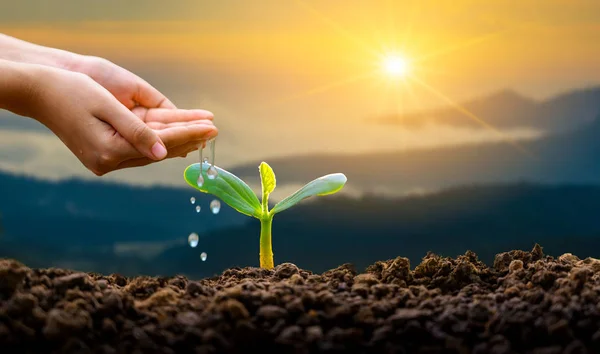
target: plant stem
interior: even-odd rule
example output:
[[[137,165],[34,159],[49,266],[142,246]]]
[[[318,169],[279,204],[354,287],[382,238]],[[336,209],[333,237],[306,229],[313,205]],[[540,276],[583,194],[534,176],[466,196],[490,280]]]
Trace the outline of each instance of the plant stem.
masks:
[[[261,224],[260,243],[260,267],[266,269],[272,269],[274,265],[272,246],[272,241],[271,234],[273,215],[267,215],[260,219]]]

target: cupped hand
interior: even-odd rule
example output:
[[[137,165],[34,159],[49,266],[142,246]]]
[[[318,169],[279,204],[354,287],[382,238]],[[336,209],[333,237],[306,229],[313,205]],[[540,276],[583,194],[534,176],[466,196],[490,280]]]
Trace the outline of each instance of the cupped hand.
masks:
[[[176,106],[166,97],[142,78],[104,58],[92,56],[79,56],[72,65],[71,70],[83,73],[89,76],[106,89],[120,102],[128,108],[131,109],[136,106],[140,106],[148,108],[176,108]]]
[[[159,99],[155,102],[157,107],[147,107],[134,105],[129,108],[121,102],[124,96],[120,97],[99,84],[90,76],[75,72],[39,65],[31,74],[31,105],[23,114],[38,120],[52,130],[89,170],[100,176],[115,170],[129,167],[146,165],[165,158],[184,156],[195,150],[207,140],[216,136],[218,132],[212,121],[213,116],[210,112],[202,110],[182,110],[173,108],[168,100]],[[154,99],[140,94],[131,97],[138,104]]]

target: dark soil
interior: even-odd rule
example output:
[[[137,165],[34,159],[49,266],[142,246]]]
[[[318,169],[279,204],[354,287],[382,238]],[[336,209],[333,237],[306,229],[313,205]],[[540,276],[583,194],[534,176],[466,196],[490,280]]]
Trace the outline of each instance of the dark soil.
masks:
[[[0,260],[0,353],[37,353],[58,352],[81,353],[474,353],[600,353],[600,261],[592,258],[582,260],[568,253],[556,259],[545,255],[537,244],[531,252],[513,251],[497,255],[493,267],[485,266],[472,251],[455,259],[428,254],[414,270],[410,269],[409,261],[402,257],[374,264],[360,275],[349,263],[319,275],[302,270],[290,263],[281,264],[273,270],[250,268],[232,268],[215,278],[193,281],[179,276],[167,278],[139,277],[129,279],[115,274],[106,276],[61,269],[31,269],[13,260]]]

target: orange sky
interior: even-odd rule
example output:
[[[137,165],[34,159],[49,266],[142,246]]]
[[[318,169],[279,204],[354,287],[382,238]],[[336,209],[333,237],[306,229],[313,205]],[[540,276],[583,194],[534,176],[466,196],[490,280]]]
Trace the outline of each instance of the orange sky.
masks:
[[[263,93],[262,102],[278,99],[272,93],[280,93],[284,97],[359,76],[379,66],[378,56],[393,50],[403,52],[411,59],[428,58],[414,65],[417,69],[413,74],[454,98],[482,95],[492,90],[509,87],[535,97],[542,97],[575,87],[590,85],[600,81],[600,2],[591,0],[497,1],[436,0],[424,1],[280,1],[270,0],[248,1],[181,1],[175,6],[162,1],[133,1],[122,4],[116,1],[92,2],[64,0],[45,5],[39,1],[22,1],[0,6],[0,31],[43,44],[104,56],[136,70],[156,71],[156,64],[161,62],[161,72],[155,76],[169,76],[171,68],[213,73],[208,81],[218,81],[219,74],[227,78],[236,77],[237,95],[243,95],[243,90]],[[383,75],[376,76],[333,88],[322,94],[331,98],[346,95],[376,99],[389,83]],[[417,88],[407,87],[418,93],[406,107],[441,104]],[[273,89],[257,88],[256,76]]]
[[[423,83],[454,101],[485,95],[508,87],[533,98],[543,98],[572,89],[600,84],[600,0],[382,0],[364,1],[342,0],[264,0],[178,1],[150,0],[58,1],[22,0],[0,3],[0,32],[38,43],[107,58],[143,76],[183,108],[205,108],[214,112],[220,130],[221,162],[234,163],[258,157],[328,150],[339,151],[408,148],[416,146],[486,140],[490,132],[477,136],[471,131],[444,130],[411,132],[395,132],[386,127],[366,127],[370,119],[386,113],[401,113],[416,109],[445,105],[444,99],[418,83]],[[400,52],[413,62],[411,74],[415,80],[391,79],[380,70],[381,60],[388,52]],[[302,144],[309,138],[322,139],[320,143]],[[185,160],[176,167],[184,168]]]

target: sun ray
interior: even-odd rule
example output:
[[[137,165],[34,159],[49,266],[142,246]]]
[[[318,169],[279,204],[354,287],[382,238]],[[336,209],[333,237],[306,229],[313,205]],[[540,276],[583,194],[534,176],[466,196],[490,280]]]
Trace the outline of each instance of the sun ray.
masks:
[[[424,55],[416,58],[415,57],[414,61],[419,63],[448,54],[463,49],[485,42],[495,37],[497,37],[509,31],[508,29],[501,30],[489,33],[468,39],[464,41],[445,47],[433,52]]]
[[[395,0],[388,0],[388,26],[390,27],[390,31],[392,43],[396,43],[397,40],[396,35],[396,26],[395,17],[394,17],[397,12],[396,11]]]
[[[406,22],[406,26],[403,33],[401,45],[403,48],[406,47],[408,40],[412,34],[414,25],[415,14],[416,14],[419,3],[418,1],[414,1],[411,5],[412,5],[410,11],[410,19]]]
[[[358,45],[364,50],[369,53],[375,56],[380,54],[364,41],[359,39],[359,38],[346,30],[336,22],[319,11],[309,4],[302,0],[296,0],[296,4],[297,3],[305,8],[339,34]]]
[[[430,92],[434,94],[443,100],[458,111],[484,127],[498,135],[502,140],[508,143],[530,157],[535,158],[537,157],[519,144],[513,139],[507,136],[501,131],[492,125],[488,123],[463,107],[442,93],[421,80],[415,75],[409,76],[409,80],[410,79],[426,89]]]
[[[410,85],[409,86],[407,81],[403,81],[404,86],[406,91],[409,95],[413,102],[418,102],[420,105],[420,103],[417,97],[413,91]]]
[[[301,97],[305,97],[317,94],[349,84],[362,80],[364,80],[373,77],[377,72],[369,72],[356,75],[342,79],[320,86],[312,88],[302,92],[284,97],[279,99],[271,104],[275,105],[281,104]]]

